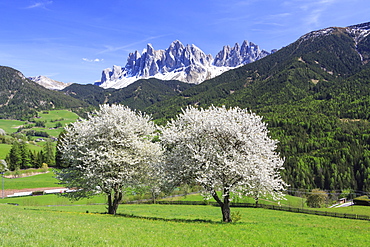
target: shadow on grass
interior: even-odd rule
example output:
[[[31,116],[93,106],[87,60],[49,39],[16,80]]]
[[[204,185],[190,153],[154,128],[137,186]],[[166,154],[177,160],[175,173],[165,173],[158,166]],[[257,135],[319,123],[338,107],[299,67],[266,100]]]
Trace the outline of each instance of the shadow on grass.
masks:
[[[98,212],[91,212],[87,211],[85,212],[75,212],[73,213],[80,214],[85,214],[108,215],[116,217],[120,217],[131,218],[148,220],[157,221],[171,222],[188,223],[198,223],[219,224],[230,224],[230,223],[226,223],[221,221],[216,221],[200,219],[184,219],[168,218],[156,217],[144,216],[140,216],[132,214],[125,214],[121,213],[113,215],[109,214],[105,212],[104,213]],[[24,210],[46,211],[50,211],[42,208],[36,208],[38,209],[32,208],[24,208]],[[58,211],[57,212],[65,213],[69,213],[71,212],[63,211]],[[240,223],[232,222],[231,223],[231,224],[236,224]]]
[[[125,214],[119,213],[121,214],[116,214],[115,216],[130,218],[143,219],[148,220],[159,221],[172,222],[191,223],[200,223],[219,224],[225,224],[225,223],[220,221],[216,221],[200,219],[179,219],[173,218],[171,219],[167,218],[155,217],[143,216],[139,216],[131,214]]]

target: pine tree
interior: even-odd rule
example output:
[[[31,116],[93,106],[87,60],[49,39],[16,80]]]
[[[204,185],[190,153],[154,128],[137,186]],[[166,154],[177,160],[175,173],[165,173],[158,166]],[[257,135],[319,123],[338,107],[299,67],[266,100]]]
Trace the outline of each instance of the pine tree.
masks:
[[[45,144],[43,148],[44,158],[43,163],[49,164],[47,165],[49,166],[54,166],[55,164],[55,149],[52,142],[49,139]]]
[[[8,155],[6,157],[6,161],[10,170],[13,171],[17,169],[17,168],[19,169],[22,163],[22,156],[19,142],[16,141],[13,143]]]

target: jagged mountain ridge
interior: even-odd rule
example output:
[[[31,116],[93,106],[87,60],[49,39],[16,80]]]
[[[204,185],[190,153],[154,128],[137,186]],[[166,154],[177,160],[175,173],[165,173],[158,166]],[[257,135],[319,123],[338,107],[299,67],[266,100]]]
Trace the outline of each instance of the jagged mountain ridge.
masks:
[[[123,88],[139,79],[152,77],[164,80],[177,80],[188,83],[198,84],[204,81],[215,77],[228,70],[260,59],[270,54],[270,53],[264,50],[260,50],[259,46],[251,42],[244,41],[241,47],[237,42],[234,47],[226,46],[216,55],[215,59],[210,55],[206,55],[201,49],[194,45],[188,45],[184,46],[180,41],[176,40],[165,50],[155,50],[151,44],[148,44],[146,50],[141,54],[137,51],[129,54],[125,67],[115,65],[111,70],[110,68],[103,70],[100,82],[95,84],[105,88]]]

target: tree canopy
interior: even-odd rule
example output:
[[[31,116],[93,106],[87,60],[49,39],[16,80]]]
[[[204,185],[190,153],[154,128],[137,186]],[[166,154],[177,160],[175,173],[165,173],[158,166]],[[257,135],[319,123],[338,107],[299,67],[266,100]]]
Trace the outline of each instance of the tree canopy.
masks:
[[[65,128],[65,132],[57,147],[60,155],[60,159],[64,164],[59,166],[66,167],[57,173],[57,177],[65,186],[76,189],[77,193],[68,193],[67,196],[77,199],[90,196],[97,192],[104,192],[108,197],[108,214],[115,214],[124,192],[125,188],[145,182],[145,176],[151,173],[151,164],[156,163],[161,156],[162,152],[161,145],[153,140],[156,135],[156,128],[149,116],[133,111],[127,107],[120,105],[101,105],[99,110],[89,115],[87,120],[82,119]]]
[[[212,106],[208,109],[188,107],[175,119],[169,122],[167,126],[163,128],[162,139],[166,149],[166,161],[163,168],[168,177],[169,181],[176,184],[194,182],[200,184],[219,204],[222,210],[224,222],[231,222],[229,204],[232,193],[236,195],[255,195],[256,191],[260,194],[270,194],[276,199],[282,198],[282,192],[286,185],[280,176],[280,171],[283,167],[284,160],[275,152],[277,141],[269,139],[267,127],[260,117],[246,109],[218,107]],[[217,191],[222,191],[222,196],[217,195]]]

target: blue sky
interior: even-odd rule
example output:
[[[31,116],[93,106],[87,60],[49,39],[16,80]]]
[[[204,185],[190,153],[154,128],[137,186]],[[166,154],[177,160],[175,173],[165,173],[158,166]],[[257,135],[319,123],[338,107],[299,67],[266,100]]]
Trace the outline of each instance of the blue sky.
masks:
[[[244,0],[126,0],[5,0],[0,2],[0,65],[12,67],[21,71],[26,77],[44,75],[63,82],[90,83],[100,79],[102,70],[115,65],[125,66],[129,52],[142,51],[149,42],[156,49],[166,49],[172,41],[179,40],[184,44],[195,44],[206,53],[214,56],[225,45],[233,46],[237,42],[241,44],[244,40],[252,41],[265,50],[279,49],[290,44],[307,32],[333,26],[343,27],[370,21],[370,4],[369,0]]]

